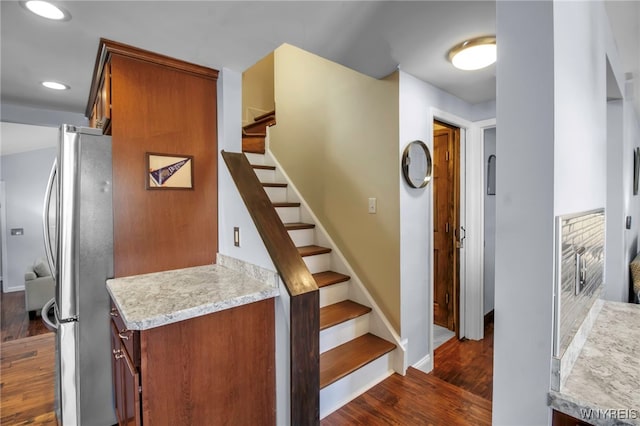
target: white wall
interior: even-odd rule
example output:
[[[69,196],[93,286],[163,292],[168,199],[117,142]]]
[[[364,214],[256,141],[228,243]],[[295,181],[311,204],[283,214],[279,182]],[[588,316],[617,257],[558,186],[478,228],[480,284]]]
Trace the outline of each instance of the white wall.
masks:
[[[605,13],[600,4],[593,2],[561,2],[554,2],[555,96],[555,215],[570,214],[605,207],[606,189],[606,127],[606,64],[605,41],[603,23],[608,23],[605,15],[599,18],[598,13]]]
[[[275,268],[232,179],[220,154],[218,175],[219,227],[219,253],[274,271]],[[242,75],[224,67],[218,77],[218,151],[242,152],[241,132],[242,124]],[[280,282],[280,296],[275,299],[276,343],[276,384],[277,424],[284,426],[290,424],[290,408],[289,399],[290,391],[289,298],[285,288]],[[233,245],[233,227],[240,227],[240,248]]]
[[[624,134],[622,171],[624,180],[623,185],[621,189],[623,193],[623,216],[631,216],[632,220],[632,224],[631,229],[624,231],[624,239],[623,244],[626,257],[625,267],[622,284],[620,290],[621,294],[624,290],[623,288],[629,289],[630,281],[630,276],[628,265],[640,250],[638,240],[640,233],[640,195],[632,196],[632,185],[633,155],[630,154],[635,147],[640,147],[640,111],[635,110],[633,99],[630,95],[633,93],[631,86],[624,92],[629,96],[624,100],[623,111]]]
[[[432,184],[423,189],[414,189],[407,186],[401,176],[397,176],[400,187],[400,236],[401,322],[402,338],[408,340],[407,361],[409,365],[425,362],[430,352],[429,337],[432,319],[431,281],[432,271],[432,234],[433,230],[431,213],[432,207]],[[421,140],[426,143],[430,150],[433,150],[433,109],[441,110],[466,120],[471,120],[472,110],[471,105],[400,70],[399,110],[400,118],[399,141],[399,159],[407,143],[416,140]]]
[[[484,295],[483,312],[485,315],[494,309],[495,279],[495,243],[496,221],[496,195],[488,195],[486,190],[487,184],[487,174],[489,157],[496,154],[496,128],[491,128],[484,131],[484,165],[483,169],[485,186],[484,195],[484,278]]]
[[[624,186],[631,190],[625,183],[625,170],[624,151],[632,158],[632,147],[627,150],[623,149],[624,142],[623,137],[623,100],[607,101],[607,174],[606,213],[605,217],[606,223],[606,239],[605,276],[604,280],[605,286],[605,299],[614,301],[627,302],[629,297],[628,284],[627,262],[624,244],[625,224],[625,218],[623,190]]]
[[[16,154],[1,156],[0,179],[5,182],[6,200],[6,228],[1,231],[6,235],[7,247],[7,270],[3,272],[3,287],[5,291],[14,291],[24,289],[24,274],[28,265],[32,265],[37,258],[45,258],[42,225],[42,217],[43,203],[45,190],[52,164],[56,154],[56,148],[48,148]],[[9,233],[12,228],[23,228],[25,234],[18,236],[14,236]],[[57,129],[52,128],[52,137],[57,139]]]
[[[84,114],[65,111],[43,109],[8,103],[2,103],[0,110],[0,121],[45,126],[49,126],[58,128],[61,124],[70,124],[78,126],[88,126],[88,121]]]
[[[553,4],[549,2],[496,2],[498,40],[497,85],[497,157],[500,161],[497,177],[496,214],[496,258],[494,352],[493,425],[535,425],[550,424],[547,398],[550,382],[550,362],[552,346],[553,235],[554,195],[554,121]]]
[[[615,79],[621,83],[620,63],[602,2],[497,2],[498,66],[497,119],[500,124],[497,145],[497,157],[501,160],[498,175],[496,255],[496,276],[493,423],[497,425],[536,425],[549,423],[548,393],[551,357],[554,229],[553,222],[556,215],[580,212],[605,206],[607,194],[607,165],[606,57],[610,60]],[[624,114],[624,135],[637,134],[637,119]],[[629,234],[631,239],[637,238],[637,225]],[[637,215],[637,203],[628,209]]]

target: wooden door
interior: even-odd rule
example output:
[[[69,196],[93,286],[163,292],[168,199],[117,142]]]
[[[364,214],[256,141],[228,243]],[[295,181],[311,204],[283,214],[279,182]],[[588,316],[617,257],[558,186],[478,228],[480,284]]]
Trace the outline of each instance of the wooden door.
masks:
[[[458,128],[454,128],[442,123],[434,122],[433,174],[434,222],[434,323],[447,328],[457,333],[458,301],[458,276],[459,272],[456,234],[459,224],[459,146],[460,132]]]

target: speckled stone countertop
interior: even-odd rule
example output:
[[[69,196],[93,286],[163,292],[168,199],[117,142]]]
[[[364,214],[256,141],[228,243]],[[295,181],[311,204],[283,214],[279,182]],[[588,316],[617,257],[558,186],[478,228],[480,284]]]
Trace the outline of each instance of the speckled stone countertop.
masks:
[[[549,401],[552,408],[595,425],[640,425],[640,305],[605,301],[592,329],[573,367],[565,384],[559,392],[552,391],[549,395]]]
[[[265,283],[240,272],[218,265],[202,266],[107,280],[107,289],[120,312],[126,326],[132,330],[143,330],[168,324],[278,296],[279,292],[274,283]]]

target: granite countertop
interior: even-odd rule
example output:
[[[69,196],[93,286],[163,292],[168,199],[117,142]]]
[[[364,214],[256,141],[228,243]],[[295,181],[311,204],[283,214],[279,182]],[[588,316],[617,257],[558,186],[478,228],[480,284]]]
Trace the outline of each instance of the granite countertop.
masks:
[[[549,397],[552,408],[595,425],[640,425],[640,305],[605,301],[600,312],[564,385],[559,392],[551,391]]]
[[[116,305],[127,328],[133,330],[143,330],[168,324],[278,296],[279,291],[275,283],[265,283],[235,270],[217,264],[111,279],[107,281],[107,289]]]

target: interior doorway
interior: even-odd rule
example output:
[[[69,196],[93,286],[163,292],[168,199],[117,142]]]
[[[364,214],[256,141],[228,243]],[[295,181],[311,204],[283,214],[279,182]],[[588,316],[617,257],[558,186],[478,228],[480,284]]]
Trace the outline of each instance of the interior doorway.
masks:
[[[446,329],[450,338],[454,335],[459,336],[460,312],[460,265],[459,254],[460,198],[460,128],[434,119],[433,136],[433,176],[434,276],[433,306],[434,340],[440,340],[447,337]]]

